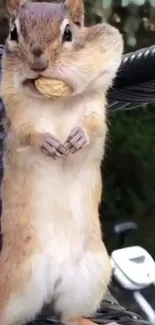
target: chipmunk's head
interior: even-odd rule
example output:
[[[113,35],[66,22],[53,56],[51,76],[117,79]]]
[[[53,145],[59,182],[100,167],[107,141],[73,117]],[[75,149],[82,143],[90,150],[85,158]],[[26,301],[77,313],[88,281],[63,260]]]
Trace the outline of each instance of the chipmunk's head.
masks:
[[[32,93],[34,90],[34,80],[40,76],[64,80],[73,88],[75,93],[84,90],[92,80],[105,70],[106,77],[105,82],[109,83],[114,76],[121,60],[123,45],[122,38],[119,32],[114,28],[107,24],[94,26],[89,28],[84,27],[84,7],[83,0],[69,0],[59,3],[49,3],[27,2],[24,0],[9,0],[8,9],[10,16],[10,32],[6,42],[6,47],[5,56],[7,63],[5,67],[14,73],[14,82],[17,87],[27,87]]]

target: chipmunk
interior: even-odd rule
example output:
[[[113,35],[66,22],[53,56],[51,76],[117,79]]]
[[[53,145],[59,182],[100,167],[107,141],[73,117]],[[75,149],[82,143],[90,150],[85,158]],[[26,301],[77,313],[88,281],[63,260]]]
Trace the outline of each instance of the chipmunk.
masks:
[[[62,3],[34,3],[17,0],[10,0],[8,7],[10,15],[10,32],[5,45],[5,49],[2,61],[2,72],[1,93],[4,104],[7,123],[3,157],[4,167],[4,173],[1,192],[3,205],[2,220],[3,247],[0,257],[0,325],[7,325],[23,324],[35,318],[45,304],[51,303],[56,313],[60,313],[61,321],[67,325],[81,325],[92,323],[86,318],[91,316],[99,306],[111,278],[111,266],[110,259],[102,239],[98,209],[102,190],[100,166],[103,158],[107,131],[106,104],[106,93],[110,86],[120,64],[123,50],[122,36],[115,28],[105,23],[89,27],[84,25],[84,5],[82,0],[67,0]],[[45,97],[36,89],[34,81],[41,76],[47,78],[63,80],[72,88],[72,95],[53,100]],[[105,59],[99,62],[100,55]]]

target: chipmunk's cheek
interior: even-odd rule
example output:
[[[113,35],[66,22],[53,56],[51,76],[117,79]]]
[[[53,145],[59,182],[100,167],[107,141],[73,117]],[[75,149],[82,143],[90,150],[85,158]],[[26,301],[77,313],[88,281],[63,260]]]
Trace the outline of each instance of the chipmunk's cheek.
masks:
[[[74,91],[76,90],[76,74],[74,72],[74,68],[71,66],[67,66],[63,68],[62,67],[63,80],[67,82]]]
[[[40,75],[45,78],[53,80],[51,79],[53,79],[62,81],[68,85],[72,91],[72,93],[73,95],[76,90],[76,75],[74,72],[74,70],[68,66],[62,66],[58,64],[58,66],[54,67],[48,67],[46,71],[42,72]]]

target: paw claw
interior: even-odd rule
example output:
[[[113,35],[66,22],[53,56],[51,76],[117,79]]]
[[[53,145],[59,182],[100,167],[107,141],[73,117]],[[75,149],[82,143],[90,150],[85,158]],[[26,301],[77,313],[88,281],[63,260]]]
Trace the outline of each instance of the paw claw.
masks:
[[[56,160],[58,158],[64,155],[66,151],[65,147],[61,144],[59,140],[53,136],[49,134],[45,134],[43,143],[41,147],[42,151],[48,155],[49,156]]]
[[[64,145],[66,149],[67,154],[73,154],[78,151],[82,149],[85,144],[87,144],[87,140],[84,132],[81,128],[77,127],[79,128],[74,128],[71,132],[66,141]]]

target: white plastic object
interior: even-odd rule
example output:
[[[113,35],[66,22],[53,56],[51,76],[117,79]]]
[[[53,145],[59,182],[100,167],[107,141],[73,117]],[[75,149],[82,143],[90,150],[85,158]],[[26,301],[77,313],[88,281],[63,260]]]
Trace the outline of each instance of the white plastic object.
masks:
[[[129,290],[139,290],[149,286],[155,282],[155,263],[153,259],[149,253],[143,248],[139,246],[130,246],[132,247],[121,248],[123,249],[114,250],[111,255],[111,259],[113,270],[113,274],[121,286]]]

